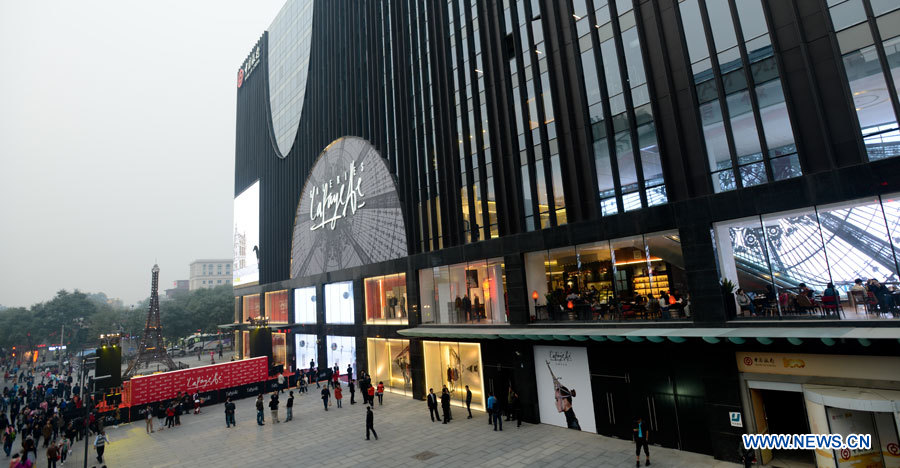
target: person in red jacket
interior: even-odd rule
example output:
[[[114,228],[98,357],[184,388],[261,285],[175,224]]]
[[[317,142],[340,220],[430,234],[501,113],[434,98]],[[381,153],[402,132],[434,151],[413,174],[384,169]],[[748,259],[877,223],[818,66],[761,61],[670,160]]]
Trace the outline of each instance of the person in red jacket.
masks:
[[[336,386],[334,390],[334,399],[335,397],[337,407],[340,408],[342,407],[342,390],[340,386]]]
[[[368,395],[368,399],[370,406],[374,406],[375,387],[373,386],[369,386],[367,390]]]
[[[377,396],[379,401],[379,405],[382,405],[383,403],[384,385],[382,381],[379,381],[377,385]]]

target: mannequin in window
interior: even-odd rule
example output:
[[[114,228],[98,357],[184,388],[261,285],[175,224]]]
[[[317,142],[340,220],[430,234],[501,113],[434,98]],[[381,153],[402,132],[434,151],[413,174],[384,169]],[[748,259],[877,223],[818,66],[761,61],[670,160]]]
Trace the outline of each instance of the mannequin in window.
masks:
[[[396,308],[398,303],[397,299],[392,293],[388,295],[387,303],[388,303],[388,318],[396,318]]]
[[[464,316],[468,322],[472,320],[471,312],[472,308],[472,303],[467,293],[463,298],[462,301]]]
[[[482,312],[480,308],[480,300],[478,296],[474,294],[474,302],[473,306],[475,318],[477,320],[484,318]]]

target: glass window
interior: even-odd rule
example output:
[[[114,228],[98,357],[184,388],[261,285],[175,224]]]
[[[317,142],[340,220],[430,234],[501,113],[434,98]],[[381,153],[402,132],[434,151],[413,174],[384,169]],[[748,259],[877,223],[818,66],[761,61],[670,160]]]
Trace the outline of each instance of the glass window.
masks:
[[[369,278],[365,279],[365,291],[366,323],[407,324],[408,320],[406,281],[405,273]]]
[[[426,386],[429,390],[433,389],[438,396],[442,393],[442,389],[446,387],[451,397],[451,403],[456,406],[464,406],[466,397],[466,385],[472,392],[472,407],[484,410],[485,398],[483,384],[481,350],[479,343],[442,342],[434,341],[424,341],[423,345],[425,369],[425,380]]]
[[[637,34],[637,28],[633,27],[622,33],[622,39],[626,62],[629,82],[629,86],[633,88],[638,86],[645,82],[645,74],[643,64],[640,41]]]
[[[288,308],[288,291],[286,290],[266,293],[266,306],[265,311],[270,323],[288,323],[289,319]]]
[[[316,303],[316,287],[308,287],[306,288],[299,288],[294,290],[294,322],[300,324],[315,324],[317,320]]]
[[[386,391],[412,396],[412,388],[409,340],[371,338],[367,338],[368,371],[374,384],[383,383]]]
[[[624,131],[616,134],[615,138],[618,168],[621,187],[623,192],[637,189],[637,177],[634,162],[634,152],[630,132]]]
[[[742,0],[738,10],[739,20],[745,42],[769,32],[768,29],[760,0]],[[748,46],[748,53],[751,51]]]
[[[318,361],[318,352],[317,345],[318,339],[316,335],[312,334],[295,334],[295,363],[296,369],[304,369],[308,370],[310,367],[310,361],[314,362]]]
[[[286,333],[273,332],[271,335],[272,341],[273,365],[278,366],[283,366],[283,369],[287,370],[287,356]]]
[[[721,108],[717,99],[701,105],[699,109],[703,126],[704,138],[709,160],[710,168],[716,171],[730,168],[732,164],[724,125],[721,112]],[[715,186],[717,192],[729,189],[721,186]]]
[[[593,104],[601,101],[601,92],[596,69],[596,62],[593,49],[587,49],[581,53],[581,57],[585,83],[585,89],[588,105],[593,105]]]
[[[729,6],[728,0],[706,0],[707,11],[714,41],[717,53],[738,45]],[[702,26],[698,25],[699,29],[702,31]]]
[[[699,7],[697,0],[687,0],[679,4],[679,10],[682,18],[683,28],[690,58],[691,63],[695,64],[708,57],[709,53]],[[694,73],[696,76],[699,70],[695,66]],[[708,63],[705,68],[709,68]]]
[[[249,295],[243,297],[242,323],[249,323],[249,318],[255,318],[260,316],[260,298],[259,294],[255,294]]]
[[[335,324],[354,324],[354,305],[353,286],[352,281],[345,282],[326,284],[324,289],[325,299],[325,313],[326,323]]]
[[[875,47],[871,46],[845,55],[843,59],[861,128],[868,154],[870,159],[880,159],[896,155],[896,146],[900,136],[897,129],[897,122],[890,99],[885,91],[887,85],[881,67]]]
[[[423,323],[491,323],[496,324],[507,323],[508,319],[504,265],[500,258],[460,264],[436,267],[429,270],[420,270],[420,291],[423,309]]]
[[[729,95],[726,98],[734,142],[739,164],[743,165],[752,162],[762,160],[762,154],[760,150],[759,136],[750,100],[749,92],[747,90]]]
[[[326,366],[332,368],[336,366],[340,369],[341,376],[345,374],[348,365],[352,366],[354,375],[358,375],[357,371],[356,352],[356,337],[352,336],[338,336],[326,335],[327,355],[327,361]]]

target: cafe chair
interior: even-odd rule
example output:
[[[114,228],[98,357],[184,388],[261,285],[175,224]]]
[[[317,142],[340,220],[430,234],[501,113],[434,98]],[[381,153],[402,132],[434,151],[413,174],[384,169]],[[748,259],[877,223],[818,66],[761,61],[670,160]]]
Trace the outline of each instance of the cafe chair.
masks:
[[[840,303],[835,296],[822,296],[821,300],[822,304],[823,315],[827,315],[832,312],[839,318],[843,315],[843,311]]]

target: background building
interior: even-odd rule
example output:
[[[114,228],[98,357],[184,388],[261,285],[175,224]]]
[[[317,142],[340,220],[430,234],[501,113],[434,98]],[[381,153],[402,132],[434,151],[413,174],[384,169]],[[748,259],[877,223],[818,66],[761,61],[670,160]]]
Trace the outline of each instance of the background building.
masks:
[[[190,290],[190,280],[175,280],[173,283],[173,288],[165,289],[165,298],[172,298],[179,294],[187,292]]]
[[[656,444],[735,459],[741,432],[837,432],[861,427],[896,445],[897,376],[898,312],[892,290],[878,287],[850,296],[855,278],[896,286],[900,245],[900,99],[900,3],[887,1],[673,0],[478,1],[450,0],[288,1],[238,70],[235,199],[236,319],[246,355],[249,317],[269,317],[275,363],[295,367],[316,363],[367,370],[394,391],[422,398],[427,388],[448,385],[459,404],[465,384],[473,388],[477,407],[488,393],[519,392],[525,419],[627,438],[636,415],[650,422]],[[804,453],[802,462],[830,467],[860,462],[890,464],[890,450],[867,453]],[[740,308],[722,278],[751,293],[753,307]],[[839,302],[822,297],[829,282],[841,293]],[[563,387],[577,394],[558,405],[554,393]],[[759,453],[762,463],[792,454]]]
[[[231,284],[232,278],[232,259],[200,259],[190,263],[188,286],[191,291],[199,289],[210,288],[226,284]],[[182,285],[177,284],[176,289]],[[177,283],[182,283],[180,279]]]

